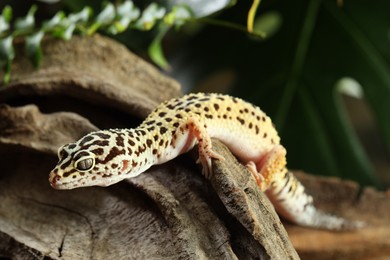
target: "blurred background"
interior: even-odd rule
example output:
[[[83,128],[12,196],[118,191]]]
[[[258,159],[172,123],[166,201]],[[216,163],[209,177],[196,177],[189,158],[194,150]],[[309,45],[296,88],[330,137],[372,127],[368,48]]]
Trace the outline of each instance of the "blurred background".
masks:
[[[175,4],[184,3],[190,7],[195,18],[178,29],[156,26],[150,31],[129,30],[112,37],[123,43],[132,51],[152,63],[150,56],[151,46],[161,47],[167,62],[162,72],[178,80],[182,85],[183,92],[221,92],[240,97],[260,106],[273,120],[281,136],[283,145],[287,148],[289,169],[301,169],[310,173],[354,180],[365,186],[370,185],[383,189],[390,188],[390,18],[390,0],[369,1],[365,0],[298,0],[294,1],[262,0],[255,19],[255,27],[268,35],[263,40],[250,35],[244,31],[252,1],[202,0],[173,1],[155,1],[169,9]],[[32,1],[14,0],[1,0],[0,9],[9,4],[13,9],[13,19],[25,16],[33,3],[39,6],[35,16],[39,22],[49,19],[62,9],[65,13],[77,12],[90,5],[97,14],[108,1],[94,0]],[[142,10],[152,1],[133,1]],[[110,1],[117,5],[122,1]]]

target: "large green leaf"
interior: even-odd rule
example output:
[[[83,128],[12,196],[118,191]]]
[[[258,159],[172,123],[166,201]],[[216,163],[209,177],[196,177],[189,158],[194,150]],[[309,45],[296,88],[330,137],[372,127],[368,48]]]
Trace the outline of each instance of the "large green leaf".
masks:
[[[372,165],[353,129],[340,98],[336,85],[341,78],[348,77],[355,79],[363,88],[364,96],[374,115],[386,148],[390,152],[390,59],[389,36],[390,20],[388,13],[390,2],[385,0],[370,2],[362,0],[344,1],[344,6],[339,7],[335,0],[289,1],[272,1],[263,0],[258,12],[259,16],[271,13],[281,18],[280,29],[270,38],[261,42],[255,41],[237,32],[222,29],[208,28],[191,40],[190,44],[170,56],[174,76],[180,79],[185,75],[192,75],[184,79],[186,86],[191,88],[214,72],[227,68],[236,73],[237,79],[232,92],[259,105],[273,118],[282,137],[283,144],[287,147],[289,164],[292,168],[298,168],[324,175],[333,175],[356,180],[367,185],[378,184]],[[239,2],[238,6],[227,11],[221,19],[243,23],[249,4]]]

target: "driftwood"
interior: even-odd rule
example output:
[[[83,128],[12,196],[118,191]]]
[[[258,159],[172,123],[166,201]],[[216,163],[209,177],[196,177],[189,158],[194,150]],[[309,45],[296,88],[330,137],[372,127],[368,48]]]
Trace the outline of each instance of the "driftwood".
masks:
[[[57,162],[55,154],[58,146],[77,139],[86,133],[100,128],[133,127],[159,103],[163,100],[180,95],[179,84],[166,77],[114,41],[97,36],[92,38],[75,38],[69,42],[49,40],[44,43],[44,58],[41,70],[34,70],[24,56],[18,56],[13,69],[13,79],[10,85],[0,89],[0,148],[1,159],[0,186],[0,255],[17,259],[32,259],[46,257],[56,259],[239,259],[299,259],[293,244],[301,258],[312,259],[347,258],[388,255],[390,251],[389,228],[390,210],[389,195],[366,188],[359,194],[359,187],[354,183],[299,175],[309,191],[316,197],[319,207],[353,219],[365,220],[371,225],[361,231],[336,233],[299,227],[286,223],[289,237],[267,198],[257,188],[253,178],[222,144],[214,140],[214,149],[225,156],[226,161],[215,161],[213,165],[214,174],[209,181],[201,176],[199,166],[194,163],[194,156],[184,155],[164,165],[155,166],[140,176],[106,188],[92,187],[66,191],[53,190],[48,183],[48,174]]]

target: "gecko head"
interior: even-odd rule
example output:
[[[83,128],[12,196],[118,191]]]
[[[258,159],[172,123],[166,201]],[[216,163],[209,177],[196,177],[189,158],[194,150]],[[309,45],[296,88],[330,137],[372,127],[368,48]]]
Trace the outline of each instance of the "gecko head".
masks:
[[[116,147],[110,149],[110,142],[111,136],[109,131],[100,131],[85,136],[75,143],[67,144],[59,148],[58,153],[59,160],[56,166],[51,172],[49,176],[49,181],[51,186],[56,189],[72,189],[80,187],[93,186],[107,186],[118,182],[129,177],[132,171],[129,156],[124,149],[120,149]]]

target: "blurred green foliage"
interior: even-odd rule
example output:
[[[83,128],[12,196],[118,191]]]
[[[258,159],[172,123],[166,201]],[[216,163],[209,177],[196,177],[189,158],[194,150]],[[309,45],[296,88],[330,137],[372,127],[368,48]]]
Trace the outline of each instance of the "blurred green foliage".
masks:
[[[195,23],[188,24],[178,32],[171,32],[170,27],[160,25],[148,32],[127,31],[115,37],[143,56],[148,50],[157,54],[158,59],[162,59],[160,65],[165,63],[164,52],[170,65],[168,73],[182,82],[185,91],[196,91],[199,84],[220,70],[228,70],[235,76],[227,91],[257,104],[272,117],[282,138],[282,143],[287,147],[289,166],[322,175],[331,175],[355,180],[365,185],[380,185],[374,167],[355,132],[342,102],[339,84],[341,79],[348,78],[353,79],[362,88],[363,98],[372,112],[387,154],[390,150],[390,46],[390,20],[388,13],[390,2],[386,0],[371,2],[363,0],[345,1],[342,6],[338,6],[336,0],[299,0],[293,1],[265,0],[261,1],[254,25],[255,29],[265,32],[269,36],[262,40],[251,37],[239,30],[230,29],[238,24],[245,27],[252,2],[248,1],[190,1],[196,3],[191,6],[194,15],[201,19]],[[60,9],[76,13],[89,4],[95,11],[102,7],[102,1],[82,0],[63,0]],[[167,7],[187,1],[159,1]],[[213,91],[220,89],[217,82],[206,90]],[[145,1],[134,2],[143,9],[148,5]],[[230,85],[221,79],[221,84]],[[216,26],[225,23],[225,27]],[[208,4],[214,2],[214,7]]]

